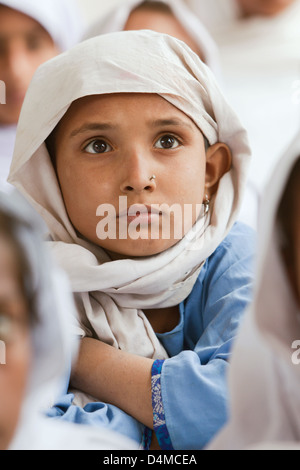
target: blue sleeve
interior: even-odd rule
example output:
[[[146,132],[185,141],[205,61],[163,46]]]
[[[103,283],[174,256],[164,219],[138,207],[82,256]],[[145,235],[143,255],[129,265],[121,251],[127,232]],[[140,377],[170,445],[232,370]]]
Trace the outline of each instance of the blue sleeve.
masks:
[[[101,402],[91,402],[82,408],[73,404],[74,396],[71,392],[60,397],[52,408],[48,409],[45,414],[49,418],[74,423],[80,425],[90,426],[103,429],[107,428],[111,431],[114,431],[131,439],[139,444],[141,444],[145,427],[140,423],[120,409],[112,405]]]
[[[151,383],[152,387],[152,397],[153,419],[153,429],[156,435],[159,445],[162,450],[174,450],[171,441],[170,437],[166,423],[165,414],[162,397],[161,390],[161,377],[162,369],[164,361],[160,360],[156,360],[153,364],[152,371],[151,375],[152,375]]]
[[[240,228],[234,230],[208,261],[195,289],[201,295],[192,295],[186,306],[186,311],[190,302],[191,315],[185,322],[185,350],[164,362],[161,367],[160,384],[161,401],[167,434],[175,450],[203,449],[226,422],[228,417],[228,402],[227,377],[231,348],[244,312],[252,297],[253,274],[254,234],[245,228]]]

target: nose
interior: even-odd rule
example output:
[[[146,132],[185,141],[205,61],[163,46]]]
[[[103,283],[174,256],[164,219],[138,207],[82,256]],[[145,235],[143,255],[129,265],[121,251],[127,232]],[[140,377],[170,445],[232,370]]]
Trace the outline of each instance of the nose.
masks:
[[[145,192],[152,193],[156,188],[156,177],[154,174],[155,169],[154,164],[150,164],[151,160],[146,154],[142,152],[132,151],[123,166],[124,171],[120,188],[122,193],[125,194],[132,192],[141,193]]]

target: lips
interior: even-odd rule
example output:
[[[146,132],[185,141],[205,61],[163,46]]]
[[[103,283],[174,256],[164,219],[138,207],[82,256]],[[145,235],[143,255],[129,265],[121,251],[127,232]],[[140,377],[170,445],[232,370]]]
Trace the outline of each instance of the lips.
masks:
[[[134,217],[146,215],[161,215],[162,213],[158,208],[153,205],[134,204],[134,205],[129,206],[126,210],[121,212],[118,216],[118,218],[125,217]]]
[[[116,218],[124,220],[126,218],[127,222],[129,223],[137,219],[138,219],[139,223],[143,224],[144,223],[148,224],[158,219],[158,217],[162,215],[162,212],[152,205],[134,204],[125,210],[120,213]]]

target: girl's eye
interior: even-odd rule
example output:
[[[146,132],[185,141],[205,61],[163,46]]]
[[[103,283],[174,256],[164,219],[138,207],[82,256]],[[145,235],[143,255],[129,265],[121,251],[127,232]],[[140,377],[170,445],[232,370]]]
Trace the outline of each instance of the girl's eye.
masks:
[[[170,135],[164,135],[156,142],[155,147],[161,149],[174,149],[178,147],[179,147],[180,143],[179,142],[174,136]]]
[[[112,148],[108,143],[103,140],[95,140],[91,142],[83,149],[88,153],[93,154],[101,154],[106,153],[112,150]]]

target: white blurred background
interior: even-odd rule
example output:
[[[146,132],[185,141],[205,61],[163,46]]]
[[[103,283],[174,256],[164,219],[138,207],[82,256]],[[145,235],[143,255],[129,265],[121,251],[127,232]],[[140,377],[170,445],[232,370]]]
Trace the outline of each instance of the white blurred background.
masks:
[[[87,24],[91,24],[96,19],[100,17],[113,7],[118,4],[122,3],[125,0],[73,0],[78,3],[83,15],[84,19]]]

